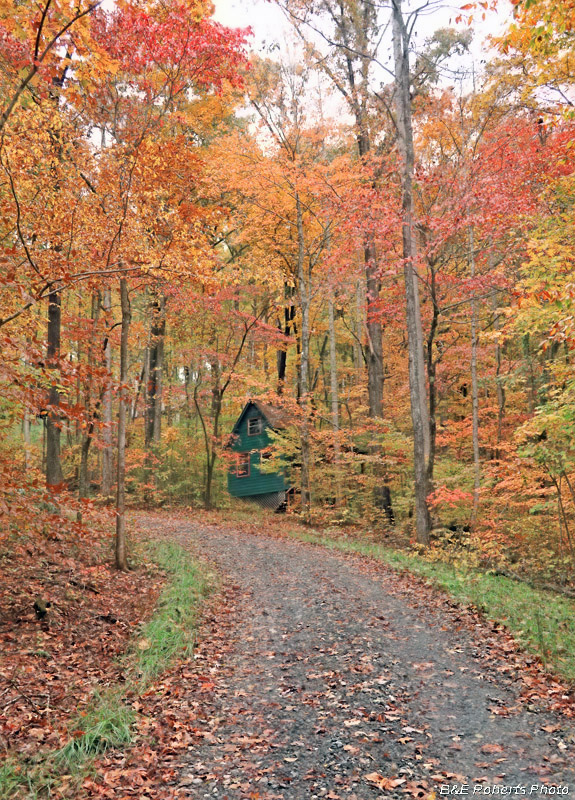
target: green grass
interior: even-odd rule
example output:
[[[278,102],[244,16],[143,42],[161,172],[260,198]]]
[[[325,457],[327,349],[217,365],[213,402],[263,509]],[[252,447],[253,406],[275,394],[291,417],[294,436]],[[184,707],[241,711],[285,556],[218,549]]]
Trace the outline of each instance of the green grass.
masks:
[[[65,746],[53,754],[54,763],[59,767],[67,771],[74,769],[95,756],[111,748],[129,745],[132,741],[132,727],[135,720],[135,714],[132,708],[124,704],[122,694],[117,691],[111,691],[102,695],[96,694],[88,711],[75,719],[74,723],[82,733],[70,739]]]
[[[22,783],[22,776],[21,771],[15,761],[11,760],[0,765],[0,797],[3,800],[9,800],[14,797],[16,792]]]
[[[178,546],[170,542],[154,542],[150,547],[150,554],[153,560],[171,575],[172,579],[164,590],[156,607],[154,615],[145,625],[134,650],[135,667],[142,689],[151,680],[167,668],[174,658],[191,654],[194,644],[199,611],[205,598],[213,589],[215,576],[205,570],[204,566],[196,563]]]
[[[418,555],[399,551],[377,544],[351,540],[334,539],[316,532],[292,530],[291,535],[298,539],[345,552],[357,553],[384,562],[398,571],[407,571],[446,591],[457,601],[477,607],[489,619],[503,624],[527,650],[539,656],[548,668],[569,681],[575,681],[575,601],[553,592],[535,589],[524,583],[499,575],[495,575],[442,562],[428,560]]]
[[[204,599],[215,588],[215,576],[176,544],[161,541],[146,543],[145,555],[168,574],[168,579],[152,616],[143,626],[123,659],[128,679],[121,687],[112,687],[101,694],[95,694],[87,709],[72,720],[70,727],[71,736],[68,742],[58,750],[42,754],[27,761],[13,759],[0,766],[0,800],[12,800],[19,798],[50,797],[51,787],[57,785],[60,775],[71,774],[79,781],[88,773],[96,756],[110,748],[129,746],[133,740],[133,730],[136,714],[125,701],[128,693],[143,692],[151,682],[177,659],[190,655],[194,645],[198,621]]]

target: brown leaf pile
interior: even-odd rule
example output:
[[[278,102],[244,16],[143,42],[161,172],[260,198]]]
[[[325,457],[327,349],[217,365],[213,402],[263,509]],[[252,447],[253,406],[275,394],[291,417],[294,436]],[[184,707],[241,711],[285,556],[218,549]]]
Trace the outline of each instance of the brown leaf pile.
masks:
[[[122,667],[118,661],[135,629],[151,613],[163,580],[146,568],[119,574],[112,566],[112,523],[102,512],[93,512],[83,525],[55,516],[43,535],[22,529],[17,536],[4,542],[0,554],[0,724],[0,758],[16,755],[28,755],[57,748],[67,740],[70,720],[85,707],[95,689],[101,690],[124,679]],[[50,604],[44,617],[39,619],[34,607],[35,602],[40,606]]]

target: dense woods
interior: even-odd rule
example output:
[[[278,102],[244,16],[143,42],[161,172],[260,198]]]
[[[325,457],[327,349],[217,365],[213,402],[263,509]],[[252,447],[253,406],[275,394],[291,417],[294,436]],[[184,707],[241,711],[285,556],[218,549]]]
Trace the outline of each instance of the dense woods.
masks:
[[[473,40],[474,24],[495,14],[485,3],[467,5],[448,23],[405,2],[279,0],[294,36],[292,55],[250,53],[251,31],[229,29],[213,21],[211,3],[131,0],[108,5],[49,0],[40,4],[4,2],[0,8],[1,330],[0,507],[4,539],[27,526],[39,535],[62,518],[78,520],[98,505],[116,509],[116,565],[126,569],[125,506],[227,506],[226,472],[234,467],[229,434],[247,399],[256,398],[282,410],[291,423],[273,436],[269,468],[284,468],[295,491],[287,513],[336,525],[357,524],[398,542],[412,542],[481,566],[555,585],[570,583],[575,552],[575,432],[573,210],[574,199],[573,9],[548,1],[516,2],[508,26],[486,44],[481,64]]]
[[[234,3],[187,0],[0,0],[0,800],[249,798],[424,799],[465,791],[536,796],[567,793],[575,763],[575,311],[574,4],[551,0],[473,1],[452,9],[435,0],[282,0],[246,6],[246,28],[226,27]],[[266,16],[277,21],[276,40],[257,45]]]

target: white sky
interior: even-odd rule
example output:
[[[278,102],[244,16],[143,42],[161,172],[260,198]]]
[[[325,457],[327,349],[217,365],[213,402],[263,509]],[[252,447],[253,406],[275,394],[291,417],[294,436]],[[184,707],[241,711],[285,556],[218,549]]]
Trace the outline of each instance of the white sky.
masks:
[[[283,14],[275,4],[269,0],[214,0],[216,9],[214,17],[221,23],[231,27],[251,27],[254,33],[254,49],[260,50],[263,41],[269,43],[283,38],[289,27]]]
[[[215,0],[215,18],[223,24],[232,27],[251,27],[254,33],[252,48],[263,55],[268,54],[273,57],[273,53],[268,50],[277,42],[283,51],[284,42],[291,39],[289,24],[282,13],[272,0]],[[510,0],[500,0],[497,12],[487,11],[485,22],[480,19],[480,13],[476,13],[473,27],[475,31],[474,43],[471,56],[479,69],[480,62],[486,55],[484,40],[490,34],[501,32],[511,18],[512,8]],[[415,45],[420,44],[437,29],[443,27],[455,27],[455,19],[459,13],[459,4],[464,5],[467,0],[461,0],[449,8],[443,8],[426,17],[422,18],[418,24]]]

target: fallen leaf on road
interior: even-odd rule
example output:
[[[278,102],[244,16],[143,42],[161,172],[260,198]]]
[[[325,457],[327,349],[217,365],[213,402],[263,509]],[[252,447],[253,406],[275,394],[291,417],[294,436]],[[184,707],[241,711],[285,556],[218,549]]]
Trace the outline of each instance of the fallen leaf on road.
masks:
[[[406,783],[406,779],[397,777],[391,778],[387,778],[379,773],[373,772],[364,776],[365,780],[373,784],[378,788],[384,790],[389,790]]]
[[[504,748],[498,744],[486,744],[481,746],[480,751],[486,753],[498,753],[503,752]]]

